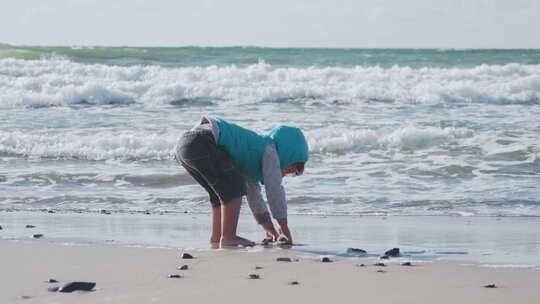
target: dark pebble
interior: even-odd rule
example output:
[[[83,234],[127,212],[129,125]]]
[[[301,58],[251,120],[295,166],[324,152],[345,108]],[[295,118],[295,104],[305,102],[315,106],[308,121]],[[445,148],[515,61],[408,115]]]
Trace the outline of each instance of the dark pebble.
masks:
[[[55,213],[55,211],[53,210],[49,210],[46,212],[51,213]]]
[[[381,270],[377,270],[378,273],[384,273],[387,271]]]
[[[379,259],[383,260],[387,260],[390,258],[386,255],[379,257]]]
[[[0,230],[4,229],[2,227],[2,226],[0,226]]]
[[[101,209],[101,214],[111,214],[111,212],[103,209],[102,211]]]
[[[194,258],[191,254],[187,253],[183,253],[181,257],[183,259],[192,259]]]
[[[301,284],[297,281],[293,281],[288,284],[290,285],[297,285]]]
[[[50,279],[46,282],[49,283],[58,283],[58,281],[54,279]]]
[[[383,263],[375,263],[374,266],[386,267],[384,266],[387,266]]]
[[[488,284],[490,285],[485,285],[484,288],[496,288],[498,287],[494,284]]]
[[[35,226],[33,225],[26,225],[25,228],[35,228]]]
[[[392,257],[399,257],[400,255],[400,249],[398,248],[394,248],[392,249],[391,249],[385,252],[385,255]]]
[[[57,286],[53,287],[48,288],[48,291],[53,292],[57,292],[59,289],[59,287]]]
[[[411,262],[404,262],[400,265],[405,266],[413,266]]]
[[[323,257],[321,260],[321,262],[326,263],[332,262],[332,260],[331,259],[327,257]]]
[[[151,213],[148,211],[145,212],[146,215],[150,215]]]
[[[256,274],[249,274],[249,279],[260,279],[260,275]]]
[[[35,234],[34,233],[33,238],[37,238],[35,239],[43,237],[43,234]]]
[[[178,274],[170,274],[169,273],[168,278],[180,278],[182,277]]]
[[[19,297],[21,299],[30,299],[33,297],[24,295]]]
[[[358,267],[365,267],[365,264],[357,264]]]
[[[277,261],[284,262],[292,262],[291,258],[285,257],[279,257],[278,259],[277,257]]]
[[[348,248],[347,251],[347,253],[362,254],[367,254],[367,252],[365,250],[357,248]]]
[[[188,268],[188,265],[184,265],[179,267],[178,266],[178,270],[188,270],[189,266]]]
[[[257,266],[255,266],[255,269],[258,270],[263,269],[263,267]]]
[[[269,245],[274,242],[273,241],[273,240],[269,238],[265,238],[261,241],[261,245]]]
[[[79,290],[86,291],[90,291],[95,287],[96,283],[92,282],[70,282],[65,284],[57,290],[59,291],[57,292],[71,292]]]

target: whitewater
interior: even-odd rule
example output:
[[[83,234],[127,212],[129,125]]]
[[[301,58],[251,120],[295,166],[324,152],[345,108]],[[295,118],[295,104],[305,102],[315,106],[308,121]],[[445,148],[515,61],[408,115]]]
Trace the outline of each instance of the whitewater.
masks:
[[[387,215],[540,216],[540,50],[379,50],[224,48],[78,48],[16,47],[0,45],[0,210],[54,210],[90,212],[104,209],[122,212],[209,212],[206,195],[175,162],[172,157],[177,138],[203,115],[216,115],[262,133],[281,123],[303,128],[309,143],[310,157],[305,176],[285,179],[290,213],[326,215]]]

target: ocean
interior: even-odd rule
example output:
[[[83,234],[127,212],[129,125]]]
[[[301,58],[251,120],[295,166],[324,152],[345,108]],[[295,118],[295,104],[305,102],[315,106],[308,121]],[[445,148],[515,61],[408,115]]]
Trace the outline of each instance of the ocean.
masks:
[[[383,215],[539,217],[540,213],[540,50],[396,49],[280,49],[249,47],[208,48],[196,47],[160,48],[111,47],[39,47],[0,45],[0,211],[17,211],[98,212],[103,209],[115,212],[208,213],[210,209],[206,194],[172,158],[177,138],[203,115],[218,116],[261,133],[282,124],[300,127],[305,132],[310,148],[310,157],[304,176],[284,178],[290,214],[320,216],[345,215]]]

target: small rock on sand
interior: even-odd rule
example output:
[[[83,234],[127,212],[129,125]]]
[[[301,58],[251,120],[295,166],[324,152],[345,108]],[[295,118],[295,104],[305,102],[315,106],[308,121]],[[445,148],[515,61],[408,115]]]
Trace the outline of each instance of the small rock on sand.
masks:
[[[260,275],[256,274],[249,274],[249,279],[260,279]]]
[[[386,255],[382,255],[384,256],[379,257],[379,259],[383,260],[387,260],[390,258]]]
[[[26,225],[25,228],[35,228],[35,226],[33,225]]]
[[[102,214],[111,214],[111,212],[107,210],[102,209],[100,212]]]
[[[399,248],[394,248],[392,249],[391,249],[385,252],[385,255],[391,257],[398,257],[400,256],[400,252]]]
[[[367,252],[365,250],[357,248],[348,248],[347,251],[347,253],[352,254],[367,254]]]
[[[413,266],[411,262],[404,262],[400,264],[403,266]]]
[[[379,261],[379,263],[375,263],[374,266],[384,267],[387,266],[383,263],[380,263]]]
[[[255,269],[258,270],[263,269],[263,267],[259,266],[255,266]]]
[[[489,285],[485,285],[484,288],[496,288],[498,287],[494,284],[487,284]]]
[[[188,270],[189,266],[187,265],[182,265],[184,266],[180,266],[176,269],[181,270]]]
[[[270,238],[265,238],[261,241],[261,245],[269,245],[273,243],[273,240]]]
[[[192,259],[194,258],[191,254],[187,253],[183,253],[181,257],[183,259]]]
[[[280,257],[276,259],[278,260],[276,261],[283,262],[292,262],[291,258],[287,257]]]
[[[293,281],[288,284],[290,285],[297,285],[301,284],[297,281]]]
[[[365,264],[357,264],[358,267],[365,267]]]
[[[67,293],[79,290],[86,291],[90,291],[95,287],[96,283],[92,282],[70,282],[65,284],[57,290],[59,291],[57,292],[62,292]]]
[[[168,278],[180,278],[182,277],[178,274],[170,274],[169,273]]]
[[[383,270],[377,270],[378,273],[384,273],[387,271]]]
[[[49,210],[46,212],[51,213],[55,213],[55,211],[53,210]]]
[[[2,227],[2,226],[0,226],[0,230],[4,229]]]
[[[30,299],[33,297],[24,295],[19,297],[21,299]]]
[[[34,234],[33,237],[34,238],[38,239],[39,238],[43,237],[43,234]]]
[[[57,283],[58,281],[54,279],[50,278],[52,279],[48,279],[47,282],[48,283]]]
[[[331,259],[327,257],[323,257],[321,260],[321,262],[326,263],[332,262],[332,260]]]

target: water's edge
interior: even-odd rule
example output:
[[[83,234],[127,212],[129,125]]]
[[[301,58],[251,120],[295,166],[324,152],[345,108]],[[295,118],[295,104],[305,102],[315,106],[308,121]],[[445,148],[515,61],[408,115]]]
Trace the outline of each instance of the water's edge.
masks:
[[[453,261],[495,267],[518,267],[535,268],[540,267],[537,257],[540,250],[540,217],[458,217],[436,216],[323,216],[291,215],[289,219],[295,242],[299,244],[291,249],[308,253],[362,258],[379,258],[386,250],[396,247],[400,248],[402,257],[390,259],[389,263],[407,260],[419,261]],[[108,214],[86,213],[0,212],[0,239],[17,240],[31,240],[34,233],[44,234],[43,240],[64,243],[175,248],[194,248],[203,250],[209,248],[207,241],[210,231],[210,218],[208,214],[122,214],[118,213]],[[242,236],[258,241],[264,234],[251,218],[243,216],[239,224],[239,231]],[[347,248],[360,248],[366,250],[367,254],[358,255],[347,253]],[[33,224],[36,228],[24,228]]]

